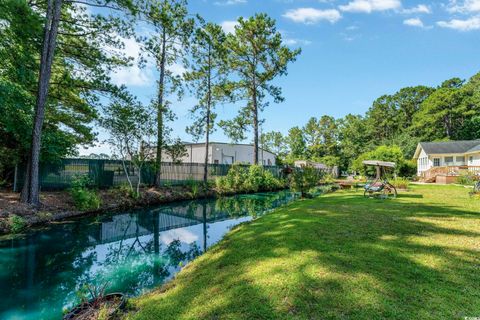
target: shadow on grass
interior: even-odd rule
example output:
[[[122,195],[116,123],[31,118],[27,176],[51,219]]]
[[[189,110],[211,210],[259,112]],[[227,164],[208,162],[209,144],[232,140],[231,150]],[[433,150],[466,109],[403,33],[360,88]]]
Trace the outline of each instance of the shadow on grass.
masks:
[[[423,195],[419,194],[411,194],[403,193],[398,195],[398,198],[414,198],[418,199],[423,198]]]
[[[390,201],[367,199],[356,193],[342,192],[322,198],[298,202],[234,231],[208,253],[183,271],[165,293],[155,293],[139,301],[140,312],[133,315],[141,319],[213,319],[448,319],[480,315],[480,252],[480,213],[462,209],[457,205],[442,205],[408,201],[412,199],[422,199],[422,194],[402,195],[398,200]]]

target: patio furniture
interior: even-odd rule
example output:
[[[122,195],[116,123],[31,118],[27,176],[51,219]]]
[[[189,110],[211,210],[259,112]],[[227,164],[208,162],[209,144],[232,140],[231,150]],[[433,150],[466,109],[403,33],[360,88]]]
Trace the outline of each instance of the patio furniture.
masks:
[[[397,196],[397,191],[395,187],[388,181],[387,176],[387,171],[395,169],[396,164],[392,162],[388,162],[375,160],[370,160],[366,161],[363,161],[364,166],[376,167],[376,175],[374,179],[367,183],[364,187],[364,197],[369,198],[375,197],[383,199],[396,198]]]

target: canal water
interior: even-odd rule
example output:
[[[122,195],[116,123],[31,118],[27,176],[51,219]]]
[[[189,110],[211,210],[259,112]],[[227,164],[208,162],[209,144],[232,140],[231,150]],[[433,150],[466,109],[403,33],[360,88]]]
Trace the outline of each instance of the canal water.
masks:
[[[189,201],[98,217],[90,217],[59,224],[45,229],[34,231],[10,240],[0,240],[0,319],[61,319],[63,311],[76,304],[87,286],[94,287],[106,286],[108,292],[121,292],[133,297],[168,281],[190,261],[219,241],[234,226],[257,217],[271,210],[295,200],[291,192],[279,192],[236,196],[217,199]]]

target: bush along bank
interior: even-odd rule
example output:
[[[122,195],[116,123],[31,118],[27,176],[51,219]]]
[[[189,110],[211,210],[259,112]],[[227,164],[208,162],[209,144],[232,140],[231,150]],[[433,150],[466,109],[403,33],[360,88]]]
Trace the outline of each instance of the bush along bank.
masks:
[[[127,186],[121,186],[107,190],[99,190],[91,189],[86,186],[76,186],[70,190],[59,192],[41,192],[41,207],[37,210],[19,202],[20,194],[8,193],[0,193],[0,234],[20,233],[33,227],[83,216],[114,212],[179,201],[190,200],[198,198],[214,197],[218,194],[211,188],[206,190],[198,184],[190,184],[183,186],[167,186],[160,188],[142,188],[138,195],[132,194]]]
[[[142,188],[139,193],[133,192],[129,185],[123,185],[107,190],[100,190],[93,188],[87,178],[80,176],[75,178],[71,188],[67,191],[57,192],[42,192],[41,197],[42,206],[37,210],[20,203],[18,194],[10,193],[0,193],[0,234],[21,233],[31,227],[93,214],[98,214],[155,205],[172,202],[232,195],[236,194],[279,190],[288,188],[288,181],[284,179],[277,179],[268,171],[259,166],[252,166],[248,169],[241,166],[234,166],[227,176],[210,182],[206,187],[202,182],[192,180],[181,186],[172,186],[167,183],[161,188]]]
[[[99,214],[156,205],[178,201],[228,196],[237,194],[276,191],[290,188],[293,192],[300,192],[306,197],[311,197],[330,192],[333,187],[329,186],[315,187],[323,183],[325,176],[319,172],[310,168],[300,169],[295,170],[288,178],[277,178],[269,171],[260,166],[253,165],[248,167],[234,164],[226,176],[218,178],[204,186],[202,182],[192,180],[181,186],[166,185],[161,188],[141,188],[139,193],[133,191],[129,185],[124,185],[107,190],[99,190],[90,187],[88,179],[81,177],[76,178],[70,190],[61,192],[44,192],[41,196],[42,207],[37,211],[20,203],[18,194],[15,194],[16,199],[7,201],[11,204],[2,209],[2,201],[6,194],[0,193],[0,234],[11,233],[21,233],[31,227],[93,214]]]

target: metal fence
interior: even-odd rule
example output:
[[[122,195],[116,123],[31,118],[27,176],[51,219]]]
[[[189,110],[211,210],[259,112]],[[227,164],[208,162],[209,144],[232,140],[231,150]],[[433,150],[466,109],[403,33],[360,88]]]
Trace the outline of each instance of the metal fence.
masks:
[[[73,180],[78,176],[88,176],[92,182],[93,187],[102,188],[107,188],[128,183],[126,170],[131,181],[136,184],[139,177],[138,171],[130,162],[126,161],[124,166],[122,160],[79,159],[64,159],[54,164],[43,164],[40,168],[40,188],[43,190],[61,190],[68,189],[71,185]],[[192,181],[203,181],[204,164],[192,163],[162,163],[161,168],[161,183],[164,185],[182,185],[190,183]],[[225,176],[232,165],[220,164],[208,164],[208,179],[213,180],[217,177]],[[149,186],[153,185],[155,181],[155,171],[153,163],[147,165],[142,169],[141,176],[141,184]],[[19,192],[23,185],[25,173],[24,168],[20,167],[16,171],[15,177],[14,190]],[[279,166],[264,166],[265,169],[270,171],[276,177],[281,177],[283,167]]]

